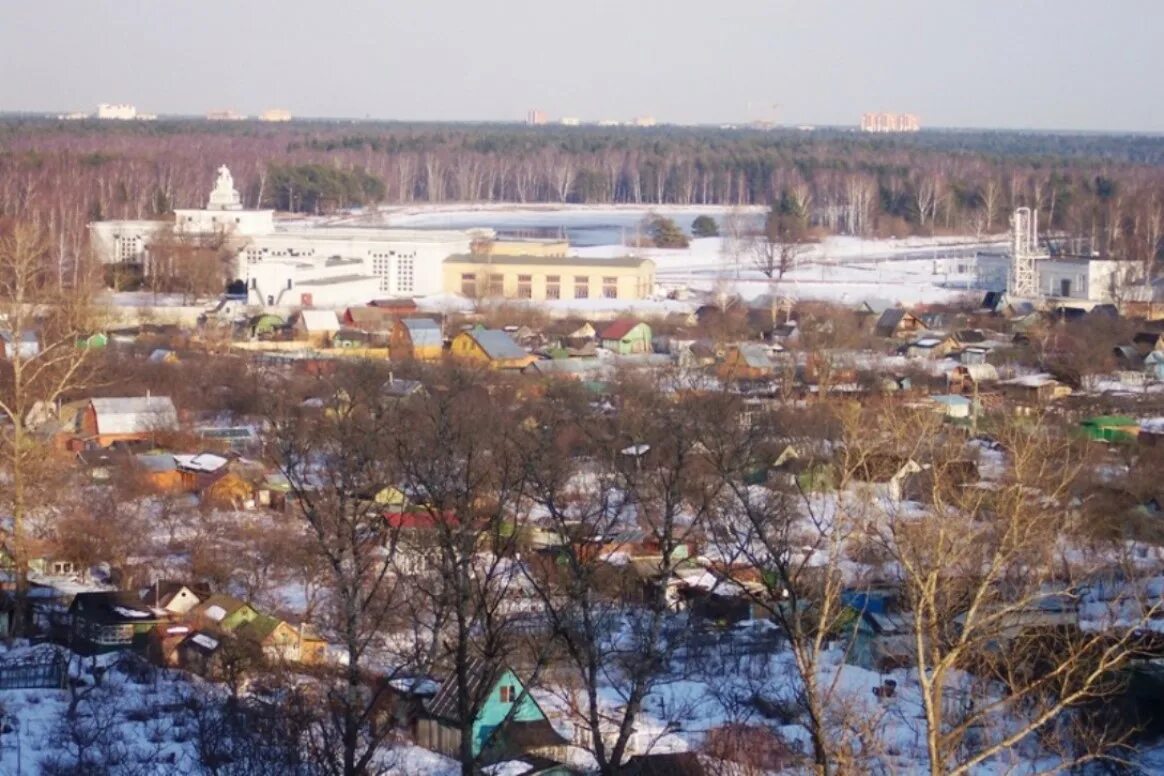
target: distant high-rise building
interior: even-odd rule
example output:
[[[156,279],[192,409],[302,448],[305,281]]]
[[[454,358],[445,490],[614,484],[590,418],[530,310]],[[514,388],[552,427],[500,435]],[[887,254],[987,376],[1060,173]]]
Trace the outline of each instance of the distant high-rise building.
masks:
[[[637,127],[653,127],[657,125],[656,119],[652,116],[642,116],[634,118],[633,125]]]
[[[270,122],[288,122],[292,120],[292,115],[289,110],[278,108],[272,108],[263,111],[259,117],[259,121]]]
[[[915,132],[919,131],[920,127],[918,118],[915,114],[903,113],[870,112],[861,115],[860,129],[865,132],[888,133]]]
[[[579,126],[581,122],[579,118],[575,117],[563,117],[559,122],[564,126]]]
[[[542,125],[547,124],[547,116],[542,110],[532,109],[527,114],[526,124],[533,126]]]

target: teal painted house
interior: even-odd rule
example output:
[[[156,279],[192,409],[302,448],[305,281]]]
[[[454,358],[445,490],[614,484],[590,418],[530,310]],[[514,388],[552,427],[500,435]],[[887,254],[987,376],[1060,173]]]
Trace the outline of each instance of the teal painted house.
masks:
[[[471,700],[469,708],[477,708],[472,722],[472,754],[487,763],[528,755],[534,755],[559,762],[564,761],[567,742],[552,726],[540,706],[511,669],[500,666],[489,669],[481,659],[470,662],[467,693]],[[419,720],[417,730],[418,744],[453,759],[459,757],[461,738],[461,716],[458,709],[458,690],[455,676],[444,681],[435,696],[425,704],[423,717]]]

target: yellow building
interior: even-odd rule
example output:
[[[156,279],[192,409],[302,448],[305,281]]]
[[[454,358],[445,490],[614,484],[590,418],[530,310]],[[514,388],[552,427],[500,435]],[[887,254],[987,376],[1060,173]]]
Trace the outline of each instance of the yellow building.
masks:
[[[486,365],[495,369],[522,369],[539,359],[520,348],[505,331],[476,328],[462,332],[452,339],[450,351],[454,359],[470,363]]]
[[[486,250],[489,256],[494,258],[501,257],[528,257],[561,258],[565,257],[569,248],[568,240],[494,240],[488,243]]]
[[[573,257],[553,258],[534,256],[492,256],[458,255],[446,259],[443,265],[443,290],[447,293],[456,293],[472,299],[491,298],[526,299],[533,301],[549,301],[563,299],[603,299],[640,300],[654,292],[655,266],[651,259],[629,257],[614,259],[604,259]]]

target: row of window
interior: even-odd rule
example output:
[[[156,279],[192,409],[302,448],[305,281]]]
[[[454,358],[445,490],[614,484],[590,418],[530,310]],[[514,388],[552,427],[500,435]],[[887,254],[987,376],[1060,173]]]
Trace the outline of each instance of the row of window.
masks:
[[[516,297],[520,299],[533,299],[533,275],[519,274],[517,278]],[[573,299],[590,299],[590,276],[573,276]],[[561,299],[561,276],[548,274],[545,278],[545,298],[549,300]],[[476,273],[461,273],[461,292],[464,296],[473,297],[477,296],[478,280]],[[504,296],[504,276],[500,274],[489,274],[485,288],[489,296]],[[602,296],[608,299],[618,299],[618,277],[603,276],[601,280]]]

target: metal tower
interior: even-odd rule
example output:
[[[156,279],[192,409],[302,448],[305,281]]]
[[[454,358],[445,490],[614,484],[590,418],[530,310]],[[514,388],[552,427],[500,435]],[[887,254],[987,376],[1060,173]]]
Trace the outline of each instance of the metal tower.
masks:
[[[1011,221],[1012,228],[1011,263],[1007,292],[1012,298],[1033,299],[1039,297],[1039,290],[1036,260],[1043,257],[1038,248],[1038,221],[1037,212],[1027,207],[1020,207],[1014,211]]]

